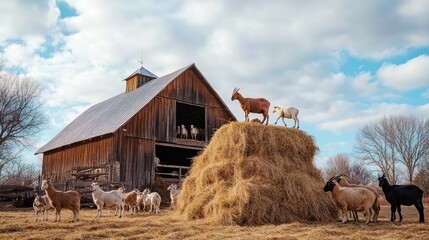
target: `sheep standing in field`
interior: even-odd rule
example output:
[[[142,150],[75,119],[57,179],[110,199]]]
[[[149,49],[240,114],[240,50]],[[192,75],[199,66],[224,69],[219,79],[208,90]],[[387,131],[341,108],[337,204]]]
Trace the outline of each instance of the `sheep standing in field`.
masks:
[[[61,191],[57,191],[53,186],[50,179],[47,179],[42,181],[41,189],[45,191],[48,198],[52,205],[55,209],[55,216],[56,214],[55,222],[60,222],[61,220],[60,214],[62,208],[70,209],[73,213],[73,217],[72,222],[79,221],[80,219],[79,213],[80,207],[80,195],[77,191],[70,190],[66,192]]]
[[[47,196],[46,195],[42,196],[39,196],[36,192],[35,198],[33,202],[33,208],[35,212],[35,217],[36,223],[38,220],[38,214],[40,211],[41,215],[41,220],[43,221],[48,220],[48,210],[50,209],[51,205]]]
[[[368,224],[370,221],[370,217],[372,213],[372,208],[376,200],[376,195],[366,188],[358,187],[349,188],[351,187],[341,187],[334,178],[329,179],[324,188],[325,192],[331,191],[333,197],[339,208],[341,209],[343,218],[342,223],[346,223],[348,221],[347,216],[347,211],[364,211],[366,215],[365,223]]]
[[[167,189],[169,192],[170,190],[170,196],[171,202],[170,201],[170,206],[172,209],[175,203],[175,199],[178,195],[180,193],[180,189],[179,191],[177,184],[174,183],[170,185]]]
[[[341,187],[361,187],[365,188],[369,190],[376,196],[376,200],[373,206],[372,205],[372,209],[374,212],[373,216],[371,217],[371,221],[376,222],[378,221],[378,217],[380,209],[380,204],[379,202],[380,196],[376,190],[371,187],[362,185],[348,183],[348,177],[344,175],[340,175],[338,176],[337,177],[337,181]],[[356,212],[356,219],[358,222],[357,214]]]
[[[116,206],[115,216],[119,215],[119,219],[120,218],[122,217],[124,210],[124,197],[122,193],[118,190],[114,190],[107,192],[103,191],[98,184],[99,183],[93,182],[90,187],[92,192],[92,194],[93,200],[97,207],[97,213],[96,218],[98,218],[102,216],[102,211],[103,207],[107,207],[109,208],[112,206]],[[118,213],[119,210],[119,214]]]
[[[294,124],[293,128],[295,128],[299,129],[299,121],[298,117],[299,111],[297,108],[293,107],[285,107],[283,108],[276,106],[273,109],[273,113],[277,113],[279,116],[276,121],[275,123],[276,125],[278,121],[281,117],[285,126],[287,126],[287,125],[284,120],[284,118],[292,119],[294,120]]]
[[[143,199],[144,204],[144,208],[148,203],[150,204],[150,208],[148,213],[160,213],[161,196],[156,192],[150,192],[150,190],[149,189],[145,189],[143,192],[143,196],[144,200]]]
[[[140,193],[138,189],[135,189],[130,192],[126,193],[125,194],[124,198],[125,206],[128,206],[129,210],[129,215],[135,214],[136,213],[137,203],[137,197],[139,193]]]
[[[232,93],[231,101],[238,100],[243,111],[244,111],[245,115],[245,122],[249,122],[249,113],[258,113],[263,115],[263,119],[261,123],[263,124],[265,121],[265,125],[268,125],[269,117],[269,110],[270,102],[267,100],[263,98],[246,98],[241,95],[238,91],[240,90],[239,88],[235,88]]]

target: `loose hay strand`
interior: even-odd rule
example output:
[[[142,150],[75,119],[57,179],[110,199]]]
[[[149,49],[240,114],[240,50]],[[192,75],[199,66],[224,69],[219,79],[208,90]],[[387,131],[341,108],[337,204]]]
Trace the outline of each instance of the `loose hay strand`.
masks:
[[[178,197],[176,213],[188,219],[204,219],[217,224],[230,225],[235,224],[246,225],[277,224],[295,221],[334,221],[337,217],[337,209],[330,196],[322,191],[324,183],[319,171],[313,166],[313,158],[318,150],[312,137],[300,130],[282,127],[233,122],[224,126],[217,130],[208,146],[200,155],[194,158],[192,167],[187,178],[183,182],[181,192]]]

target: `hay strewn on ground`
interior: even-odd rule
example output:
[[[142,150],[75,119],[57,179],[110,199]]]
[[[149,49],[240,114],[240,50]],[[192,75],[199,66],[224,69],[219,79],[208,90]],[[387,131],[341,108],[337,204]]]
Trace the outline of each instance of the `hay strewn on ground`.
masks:
[[[181,192],[178,198],[177,213],[184,216],[188,219],[205,219],[214,223],[223,224],[257,225],[271,223],[275,224],[296,221],[335,221],[337,217],[337,210],[329,195],[323,192],[324,181],[319,172],[313,165],[313,158],[317,150],[313,139],[303,131],[284,127],[266,126],[254,123],[242,123],[234,122],[219,128],[203,153],[195,158],[189,175],[183,183]]]

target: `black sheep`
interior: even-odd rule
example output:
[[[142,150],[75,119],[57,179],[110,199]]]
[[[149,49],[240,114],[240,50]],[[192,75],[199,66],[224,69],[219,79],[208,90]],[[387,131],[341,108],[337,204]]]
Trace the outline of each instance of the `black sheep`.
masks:
[[[384,173],[382,176],[378,178],[379,184],[383,191],[385,195],[386,199],[391,205],[391,221],[393,222],[396,218],[395,212],[397,208],[400,217],[399,221],[401,222],[403,218],[401,212],[401,205],[409,206],[413,205],[417,208],[420,217],[419,222],[424,223],[424,210],[422,199],[423,195],[423,191],[418,187],[414,185],[390,185],[387,180]]]

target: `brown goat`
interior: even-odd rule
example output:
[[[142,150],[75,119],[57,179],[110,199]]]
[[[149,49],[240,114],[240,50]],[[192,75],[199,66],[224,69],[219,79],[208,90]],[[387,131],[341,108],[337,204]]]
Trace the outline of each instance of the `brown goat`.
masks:
[[[138,189],[135,189],[130,192],[126,193],[125,194],[124,198],[125,206],[128,206],[129,210],[129,215],[134,214],[136,213],[137,203],[137,197],[139,193],[140,193]]]
[[[266,121],[265,125],[268,125],[269,115],[269,110],[270,102],[267,100],[263,98],[246,98],[242,96],[239,92],[239,88],[235,88],[232,94],[231,101],[233,101],[237,99],[239,102],[241,107],[245,114],[245,122],[249,122],[249,113],[253,113],[262,114],[263,116],[262,124]]]
[[[55,222],[60,222],[61,220],[60,214],[62,208],[70,209],[73,213],[73,217],[72,222],[79,221],[80,219],[79,215],[80,203],[80,195],[77,191],[70,190],[66,192],[61,191],[57,191],[53,186],[50,179],[46,179],[48,180],[43,180],[42,184],[41,189],[45,191],[52,205],[55,210],[55,216],[56,214]]]

